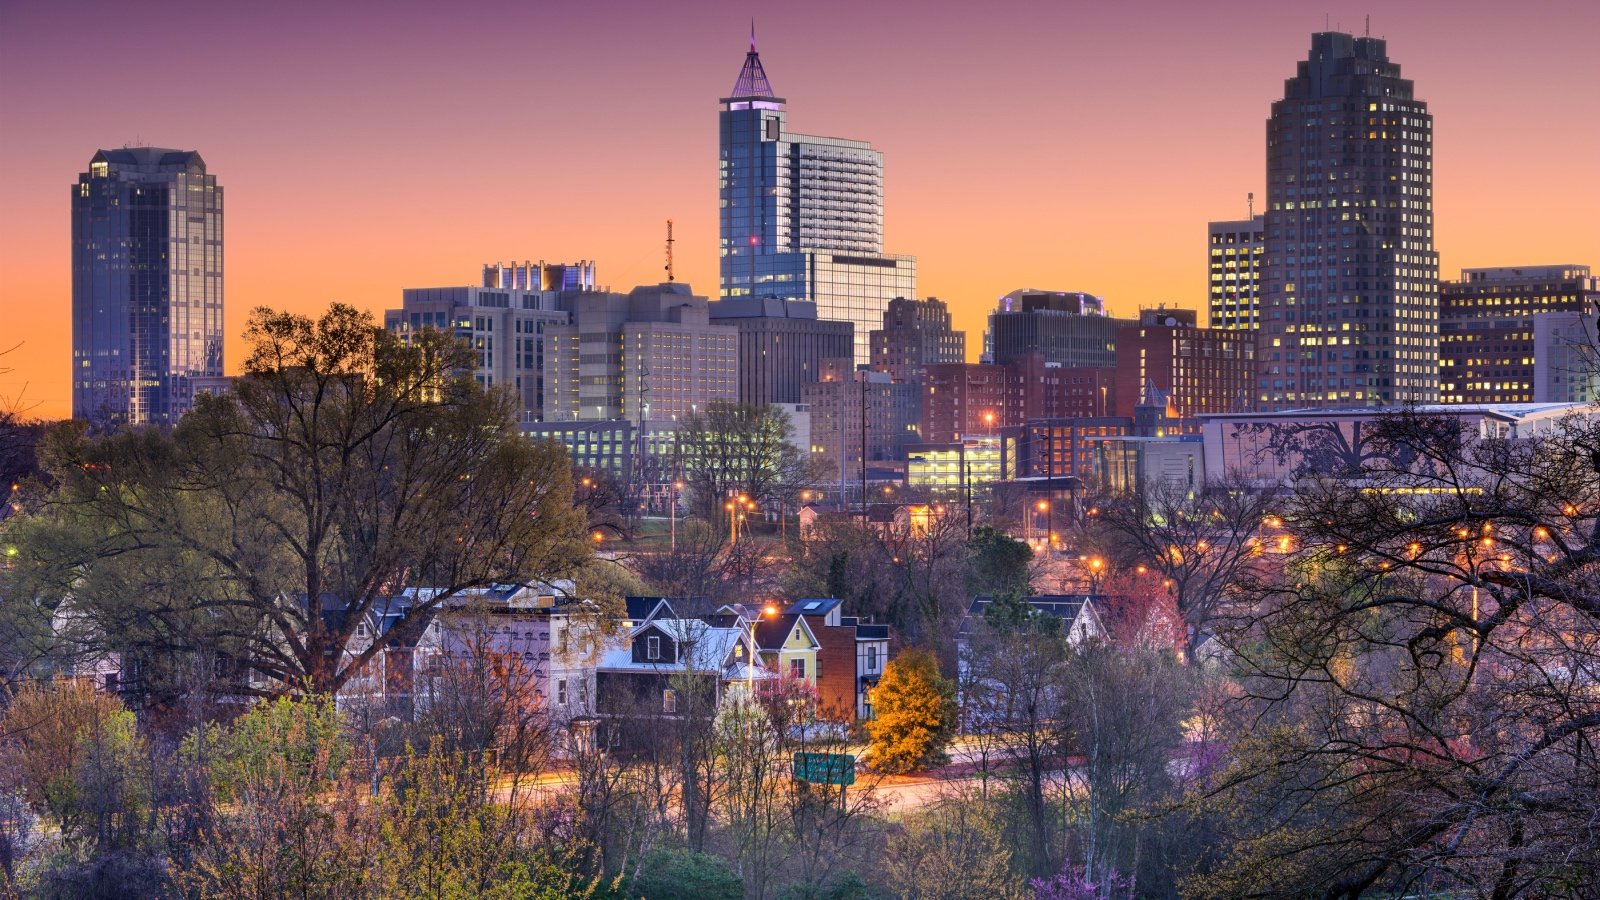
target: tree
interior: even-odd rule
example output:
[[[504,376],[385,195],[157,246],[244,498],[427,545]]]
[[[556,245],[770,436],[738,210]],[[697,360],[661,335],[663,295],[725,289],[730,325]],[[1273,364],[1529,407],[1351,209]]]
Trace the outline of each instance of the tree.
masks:
[[[85,753],[84,737],[124,709],[113,696],[99,692],[91,681],[65,679],[58,682],[29,682],[10,698],[0,719],[0,761],[4,762],[2,769],[18,779],[11,787],[22,789],[31,804],[49,809],[59,817],[75,788],[70,782]]]
[[[971,558],[967,580],[967,592],[973,595],[1009,596],[1024,597],[1030,594],[1033,575],[1033,551],[1025,542],[1016,540],[986,524],[974,530],[969,543]]]
[[[1271,516],[1277,501],[1276,491],[1256,489],[1235,479],[1225,479],[1196,492],[1180,482],[1161,481],[1099,503],[1097,521],[1134,553],[1136,562],[1163,576],[1185,625],[1187,655],[1191,656],[1214,619],[1228,607],[1232,590],[1260,565],[1263,549],[1258,537],[1263,521]]]
[[[692,512],[707,522],[727,522],[727,514],[723,507],[730,497],[743,496],[756,503],[785,503],[793,505],[800,491],[815,482],[816,476],[808,455],[788,442],[788,415],[780,408],[717,401],[681,420],[675,434],[676,466],[681,475]]]
[[[1082,759],[1078,789],[1068,793],[1068,821],[1074,823],[1077,857],[1083,860],[1083,878],[1103,884],[1106,891],[1115,890],[1119,872],[1138,878],[1142,862],[1159,862],[1159,845],[1153,838],[1161,824],[1154,820],[1162,805],[1176,800],[1172,770],[1184,742],[1181,723],[1190,708],[1193,670],[1179,665],[1173,653],[1137,648],[1126,650],[1101,642],[1087,642],[1076,646],[1061,668],[1063,690],[1059,718],[1061,756]],[[1170,865],[1153,866],[1164,873]]]
[[[1600,424],[1577,416],[1535,435],[1483,434],[1460,418],[1400,411],[1374,421],[1358,478],[1309,473],[1284,501],[1285,565],[1250,584],[1250,606],[1238,608],[1222,632],[1243,679],[1254,727],[1238,735],[1225,775],[1210,793],[1234,841],[1226,861],[1187,886],[1196,895],[1353,897],[1369,893],[1456,892],[1490,897],[1583,896],[1600,866],[1600,841],[1591,825],[1600,800],[1600,712],[1591,675],[1600,667],[1600,608],[1595,587],[1600,568]]]
[[[963,900],[976,897],[1019,900],[1025,896],[1023,885],[1010,871],[1011,849],[992,809],[969,798],[957,796],[943,799],[925,809],[905,817],[902,829],[889,837],[882,864],[895,896],[920,900]]]
[[[965,701],[973,718],[967,725],[981,732],[988,750],[997,751],[1009,765],[1008,777],[1017,785],[1025,817],[1023,828],[1027,836],[1024,865],[1038,877],[1057,870],[1049,838],[1053,830],[1047,793],[1054,775],[1062,768],[1057,732],[1062,715],[1067,647],[1057,617],[1036,612],[1032,606],[1014,601],[995,601],[1003,607],[1017,605],[1027,613],[997,613],[976,624],[967,644],[964,669],[967,673]]]
[[[721,858],[689,850],[661,850],[654,851],[645,861],[642,871],[632,884],[632,895],[647,900],[743,900],[744,884]]]
[[[867,757],[876,769],[890,773],[905,773],[936,763],[953,733],[955,721],[954,687],[941,676],[936,658],[926,649],[914,648],[903,651],[889,662],[879,683],[870,693],[875,717],[866,724],[871,741]]]
[[[394,643],[421,629],[435,608],[466,590],[497,583],[523,584],[568,573],[588,555],[583,516],[574,506],[566,453],[556,444],[527,442],[514,430],[511,401],[501,392],[485,392],[465,373],[461,347],[445,334],[425,330],[404,340],[374,325],[367,313],[336,304],[320,320],[258,308],[246,332],[253,347],[242,377],[228,394],[201,396],[172,434],[136,429],[93,440],[66,428],[47,447],[47,468],[60,484],[50,503],[57,517],[92,536],[79,558],[60,559],[87,588],[106,575],[109,561],[159,554],[183,564],[156,581],[155,606],[138,613],[156,619],[202,612],[266,686],[246,690],[336,692]],[[432,589],[404,604],[395,593],[409,584]]]

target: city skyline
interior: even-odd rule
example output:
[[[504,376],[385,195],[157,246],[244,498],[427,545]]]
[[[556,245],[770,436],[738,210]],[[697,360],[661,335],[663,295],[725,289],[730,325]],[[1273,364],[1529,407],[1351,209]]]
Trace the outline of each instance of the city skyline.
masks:
[[[605,284],[618,290],[661,281],[666,218],[677,222],[676,275],[703,296],[714,289],[717,253],[713,117],[754,11],[763,61],[803,132],[860,135],[888,155],[886,249],[919,255],[919,294],[949,301],[957,328],[977,335],[997,296],[1022,287],[1095,292],[1120,316],[1159,302],[1200,309],[1206,301],[1201,240],[1208,221],[1243,217],[1247,191],[1265,198],[1264,122],[1316,30],[1362,32],[1364,11],[1250,4],[1223,11],[1005,10],[980,21],[939,6],[915,16],[851,8],[852,32],[837,32],[827,9],[636,9],[619,28],[601,11],[395,9],[389,14],[284,8],[150,18],[168,57],[133,57],[124,19],[87,14],[91,6],[8,8],[0,15],[0,160],[9,170],[0,235],[0,298],[5,320],[0,396],[21,398],[38,417],[64,417],[70,408],[70,216],[65,191],[93,151],[137,142],[198,151],[229,192],[227,370],[237,371],[244,318],[258,304],[309,312],[341,299],[381,315],[408,286],[465,283],[483,261],[539,256],[598,260]],[[1600,174],[1586,156],[1600,127],[1593,98],[1600,67],[1581,47],[1600,14],[1578,3],[1531,6],[1514,22],[1487,13],[1488,5],[1379,10],[1372,23],[1436,117],[1435,231],[1443,278],[1469,267],[1594,262],[1600,227],[1585,210],[1600,192]],[[127,90],[104,91],[138,61],[142,79],[208,74],[170,102],[111,103]],[[632,110],[630,129],[597,127],[597,114],[622,104]]]

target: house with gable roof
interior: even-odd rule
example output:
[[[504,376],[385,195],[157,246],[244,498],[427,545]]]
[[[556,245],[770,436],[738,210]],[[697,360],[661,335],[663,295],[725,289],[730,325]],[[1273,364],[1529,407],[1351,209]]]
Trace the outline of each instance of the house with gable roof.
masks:
[[[801,618],[818,643],[814,677],[821,717],[839,721],[858,721],[872,718],[868,691],[877,684],[888,661],[890,648],[890,627],[842,615],[842,601],[837,598],[808,598],[793,602],[783,614]]]
[[[741,623],[724,625],[694,618],[652,618],[631,629],[623,645],[610,647],[602,656],[596,670],[596,715],[617,719],[678,715],[683,692],[694,691],[716,708],[731,697],[744,697],[754,683],[777,677],[758,662],[759,655],[749,627]]]

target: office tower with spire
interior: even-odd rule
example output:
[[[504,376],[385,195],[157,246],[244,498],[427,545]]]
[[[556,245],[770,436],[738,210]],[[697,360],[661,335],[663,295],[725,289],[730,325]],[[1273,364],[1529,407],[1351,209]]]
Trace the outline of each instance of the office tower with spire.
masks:
[[[1257,398],[1264,409],[1373,406],[1439,400],[1438,258],[1433,239],[1432,174],[1432,117],[1380,39],[1327,31],[1313,35],[1310,54],[1286,83],[1284,99],[1275,101],[1267,125],[1267,201],[1258,358]]]
[[[915,258],[883,253],[883,155],[863,141],[790,133],[783,98],[775,95],[756,50],[753,29],[750,48],[731,95],[720,101],[720,298],[729,299],[746,297],[794,299],[815,302],[820,318],[852,322],[854,329],[854,362],[862,366],[870,361],[869,337],[893,297],[915,297]]]
[[[223,368],[223,192],[198,152],[147,147],[98,150],[72,189],[72,355],[73,417],[110,424],[173,425],[192,404],[196,379],[220,378]]]

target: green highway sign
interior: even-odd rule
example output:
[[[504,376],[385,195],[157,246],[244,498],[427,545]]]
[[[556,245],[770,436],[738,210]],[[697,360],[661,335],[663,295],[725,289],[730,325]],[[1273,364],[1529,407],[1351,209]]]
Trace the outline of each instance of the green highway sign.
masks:
[[[855,780],[855,756],[850,754],[836,754],[797,752],[794,756],[794,779],[819,784],[851,785]]]

